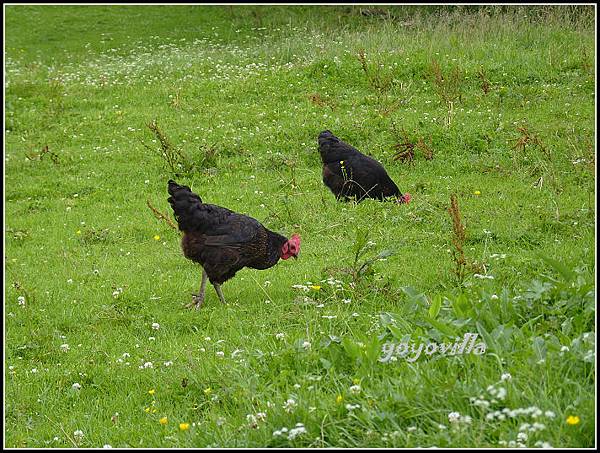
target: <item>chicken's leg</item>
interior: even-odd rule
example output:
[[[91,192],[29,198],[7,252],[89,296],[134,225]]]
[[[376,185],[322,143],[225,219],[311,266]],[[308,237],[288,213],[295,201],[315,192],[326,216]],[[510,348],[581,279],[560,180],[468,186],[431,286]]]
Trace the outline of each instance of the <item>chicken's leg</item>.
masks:
[[[202,279],[199,294],[192,294],[192,302],[185,307],[190,308],[194,305],[196,309],[200,309],[205,297],[205,293],[206,283],[208,277],[206,271],[203,269]]]
[[[214,283],[213,285],[222,303],[225,304],[227,303],[225,299],[221,290],[221,285]]]

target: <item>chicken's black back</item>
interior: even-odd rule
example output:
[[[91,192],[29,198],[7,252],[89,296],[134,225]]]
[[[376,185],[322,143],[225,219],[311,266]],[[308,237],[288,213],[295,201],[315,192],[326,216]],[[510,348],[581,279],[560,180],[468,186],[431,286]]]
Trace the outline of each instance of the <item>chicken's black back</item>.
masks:
[[[388,197],[402,197],[401,192],[397,186],[380,163],[374,159],[361,153],[355,148],[344,142],[335,136],[329,131],[322,131],[318,138],[319,149],[323,165],[323,181],[338,199],[355,198],[359,202],[366,198],[382,200]]]

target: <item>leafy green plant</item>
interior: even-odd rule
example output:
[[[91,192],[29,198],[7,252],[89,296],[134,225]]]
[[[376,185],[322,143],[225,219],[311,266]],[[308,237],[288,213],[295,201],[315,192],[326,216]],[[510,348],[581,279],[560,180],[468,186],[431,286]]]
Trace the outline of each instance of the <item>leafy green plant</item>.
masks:
[[[176,176],[188,175],[194,171],[196,166],[180,147],[177,147],[173,145],[164,132],[158,125],[155,119],[147,124],[148,129],[154,134],[160,145],[160,149],[156,150],[166,163],[171,173]],[[145,147],[153,151],[153,148],[144,143]]]

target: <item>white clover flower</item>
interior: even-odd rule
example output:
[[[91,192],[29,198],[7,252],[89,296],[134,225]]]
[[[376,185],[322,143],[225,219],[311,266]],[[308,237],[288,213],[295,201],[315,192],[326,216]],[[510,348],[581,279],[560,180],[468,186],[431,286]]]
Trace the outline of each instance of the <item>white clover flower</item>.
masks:
[[[155,322],[153,322],[151,326],[153,328],[151,329],[158,330],[160,328],[160,324]]]
[[[306,429],[302,423],[297,423],[295,428],[293,428],[289,431],[288,435],[288,439],[291,440],[302,434],[306,433]]]
[[[81,385],[78,383],[76,382],[72,384],[72,389],[76,391],[81,389]]]
[[[546,425],[542,423],[535,422],[532,426],[532,430],[536,431],[540,431],[545,429],[546,427]]]
[[[109,444],[105,444],[104,446],[103,444],[103,448],[111,448],[113,447]]]
[[[490,402],[484,399],[475,399],[473,403],[473,405],[478,407],[487,408],[490,406]]]
[[[60,346],[60,350],[63,352],[68,352],[70,348],[71,347],[67,344],[63,344]]]
[[[544,415],[549,418],[553,418],[555,417],[555,413],[552,411],[548,411],[550,410],[546,411],[545,411]]]
[[[351,299],[344,299],[341,301],[345,304],[349,304],[351,303]]]
[[[506,388],[502,387],[500,387],[497,389],[497,393],[496,397],[501,400],[505,400],[504,399],[506,396],[507,392]]]
[[[297,289],[301,289],[305,292],[307,292],[311,289],[309,287],[305,285],[301,285],[297,284],[298,285],[292,285],[292,288]]]
[[[224,355],[225,355],[223,351],[217,351],[216,354],[218,357],[224,357]]]
[[[84,435],[83,431],[79,430],[75,430],[73,434],[76,439],[77,440],[81,440],[84,436]]]
[[[352,385],[350,388],[350,392],[354,394],[356,394],[360,393],[361,389],[361,386],[359,385]]]
[[[536,418],[542,415],[542,411],[538,408],[536,407],[533,411],[531,415],[532,418]]]
[[[266,420],[267,414],[264,412],[259,412],[256,414],[256,418],[260,421],[264,421]]]
[[[284,403],[283,408],[286,412],[291,413],[296,408],[297,404],[295,400],[290,398]]]
[[[23,306],[25,305],[25,298],[24,296],[20,296],[18,298],[17,297],[18,305]]]
[[[527,441],[528,437],[528,435],[524,432],[519,432],[517,435],[517,440],[522,442]]]
[[[246,417],[248,423],[250,427],[255,428],[259,427],[258,426],[258,421],[256,417],[252,414],[248,414]]]
[[[208,337],[208,336],[203,339],[206,341],[211,341],[211,337]]]
[[[151,368],[153,368],[153,366],[152,362],[145,362],[144,364],[139,366],[140,369]]]
[[[37,368],[33,368],[31,371],[31,373],[35,373],[34,374],[38,372]]]
[[[276,339],[280,340],[284,339],[285,335],[285,333],[281,332],[279,334],[278,332],[275,336]]]
[[[310,349],[311,345],[312,344],[308,341],[304,341],[302,345],[304,349]]]
[[[512,377],[510,373],[503,373],[501,376],[501,380],[504,381],[509,381],[513,378]]]
[[[354,404],[346,404],[345,406],[347,410],[351,412],[352,411],[355,409],[360,408],[360,405],[358,404],[352,405]]]
[[[449,422],[454,423],[458,423],[460,419],[460,413],[456,412],[452,412],[448,414],[448,416]]]

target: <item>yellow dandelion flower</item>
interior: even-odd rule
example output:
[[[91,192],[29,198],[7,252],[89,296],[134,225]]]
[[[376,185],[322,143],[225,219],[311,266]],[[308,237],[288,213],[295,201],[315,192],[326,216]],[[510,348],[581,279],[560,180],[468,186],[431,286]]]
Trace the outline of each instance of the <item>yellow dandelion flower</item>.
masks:
[[[156,413],[157,411],[156,407],[155,409],[154,407],[152,410],[152,413]]]
[[[312,285],[309,287],[316,291],[319,291],[321,288],[321,286],[317,285]]]
[[[77,230],[76,233],[76,234],[80,235],[81,234],[81,230]]]
[[[162,417],[159,421],[160,424],[162,425],[166,425],[168,423],[168,419],[165,415],[165,417]]]
[[[204,390],[204,394],[206,395],[210,395],[208,394],[212,393],[212,389],[210,387],[205,389]]]
[[[360,384],[360,379],[356,378],[354,378],[352,382],[353,382],[354,385],[356,385]]]
[[[481,193],[479,190],[475,190],[473,193],[473,194],[478,196],[482,194]]]
[[[151,395],[154,395],[155,393],[155,389],[151,389],[147,392]]]
[[[579,423],[580,423],[580,417],[575,415],[569,415],[566,420],[567,424],[571,425],[575,425]]]
[[[179,429],[183,431],[189,429],[190,425],[189,423],[180,423],[179,425]]]
[[[147,407],[143,410],[145,410],[145,412],[149,413],[151,409],[150,407]]]
[[[159,235],[155,235],[154,238],[154,240],[158,241],[159,239],[160,241],[160,236]]]
[[[339,404],[341,404],[343,400],[343,396],[342,395],[338,395],[336,399],[336,403]]]

